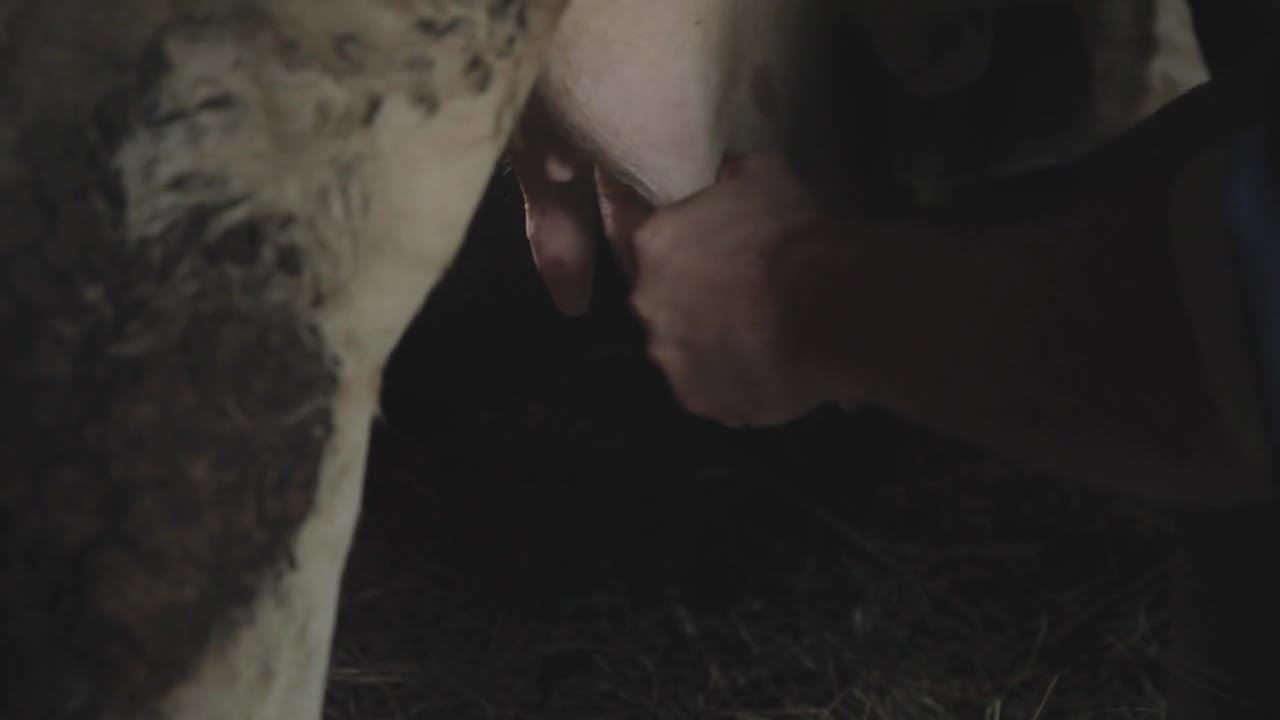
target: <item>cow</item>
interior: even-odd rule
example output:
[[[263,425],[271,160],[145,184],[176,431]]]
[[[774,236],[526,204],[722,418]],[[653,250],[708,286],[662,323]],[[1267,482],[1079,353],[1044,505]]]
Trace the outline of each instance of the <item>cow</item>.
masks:
[[[320,716],[340,579],[358,513],[367,445],[383,364],[427,293],[452,259],[541,63],[565,0],[120,0],[4,0],[0,10],[0,223],[0,331],[4,336],[0,527],[2,718],[313,720]]]
[[[340,579],[359,510],[370,421],[376,413],[381,367],[425,296],[453,259],[484,186],[544,65],[539,96],[565,122],[597,134],[614,118],[633,143],[622,151],[600,145],[597,160],[655,204],[675,200],[711,183],[721,153],[777,147],[794,128],[795,92],[813,87],[798,69],[818,57],[806,41],[840,2],[800,3],[789,0],[590,1],[540,0],[0,0],[0,330],[5,342],[0,442],[0,645],[5,647],[0,717],[122,720],[308,720],[320,716]],[[572,74],[586,62],[606,60],[629,22],[633,42],[663,36],[696,82],[664,88],[628,62],[602,63],[597,82],[638,83],[631,107],[595,105]],[[666,115],[642,128],[626,124],[656,106]],[[962,61],[981,66],[980,35]],[[922,87],[936,91],[937,76],[926,73]]]
[[[848,205],[850,196],[866,196],[873,207],[880,199],[879,185],[896,184],[911,205],[941,204],[967,187],[1073,158],[1120,133],[1208,77],[1185,0],[1139,0],[1117,3],[1092,0],[824,0],[799,3],[780,0],[609,0],[571,4],[553,43],[522,133],[526,141],[511,156],[525,196],[529,239],[535,260],[558,307],[572,315],[586,310],[594,261],[594,199],[608,231],[628,224],[626,193],[653,207],[676,202],[713,183],[724,154],[783,151],[815,186],[834,189],[857,182],[858,190],[838,192],[837,205]],[[1011,92],[1037,96],[1030,130],[1006,122],[993,132],[1011,135],[992,142],[992,107],[972,108],[971,91],[992,64],[999,13],[1009,10],[1035,10],[1081,35],[1083,54],[1078,60],[1088,78],[1079,103],[1059,100],[1073,91],[1036,79],[998,93],[1006,105]],[[967,168],[953,161],[974,146],[980,150]],[[595,196],[573,187],[584,174]],[[1052,51],[1064,55],[1074,48],[1069,43]],[[625,266],[626,248],[617,248]]]

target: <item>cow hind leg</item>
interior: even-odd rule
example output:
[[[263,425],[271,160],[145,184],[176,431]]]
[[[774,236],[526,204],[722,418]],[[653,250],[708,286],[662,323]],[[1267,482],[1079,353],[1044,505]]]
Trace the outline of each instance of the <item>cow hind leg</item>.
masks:
[[[253,2],[44,0],[0,16],[0,92],[11,96],[0,112],[0,220],[11,230],[0,243],[0,329],[5,339],[0,465],[0,643],[10,649],[0,692],[0,717],[302,720],[319,717],[341,574],[358,513],[367,440],[384,362],[436,279],[449,265],[537,70],[562,2],[498,0],[261,0]]]

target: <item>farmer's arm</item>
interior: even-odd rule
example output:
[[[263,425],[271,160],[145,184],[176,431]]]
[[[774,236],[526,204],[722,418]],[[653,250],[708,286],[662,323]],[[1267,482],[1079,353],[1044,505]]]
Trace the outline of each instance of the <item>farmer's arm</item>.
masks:
[[[959,215],[903,224],[798,220],[769,253],[743,246],[713,250],[710,214],[715,194],[661,212],[637,234],[637,307],[649,326],[653,354],[687,404],[717,418],[714,378],[755,358],[773,358],[723,388],[724,412],[751,417],[742,400],[777,367],[792,375],[783,388],[756,391],[767,402],[791,394],[790,412],[821,396],[869,402],[1062,473],[1119,489],[1183,500],[1231,502],[1265,497],[1271,490],[1257,382],[1232,254],[1232,235],[1226,231],[1225,171],[1207,151],[1234,136],[1254,84],[1244,81],[1207,86],[1165,110],[1129,136],[1053,178],[1019,182],[1017,191],[995,193]],[[725,333],[736,312],[778,332],[762,330],[747,345],[729,346],[750,332]],[[776,321],[761,316],[761,303],[743,301],[773,287],[783,311]],[[728,233],[739,232],[751,201],[722,214]],[[737,269],[751,255],[770,257],[769,271],[754,274]],[[737,190],[727,181],[720,194],[751,193],[750,178]],[[731,271],[754,280],[733,286],[722,279]],[[715,296],[695,294],[699,284],[718,286]],[[717,325],[704,318],[716,312],[730,319]],[[756,206],[780,193],[759,191]]]
[[[1252,83],[1206,86],[1052,182],[1052,201],[1028,212],[1018,207],[1042,191],[1033,188],[995,197],[961,216],[899,227],[828,227],[811,241],[824,248],[794,306],[795,327],[852,394],[1065,473],[1114,487],[1176,498],[1227,501],[1255,498],[1272,490],[1257,352],[1231,217],[1231,141],[1250,114],[1231,115]],[[856,243],[840,237],[862,233]]]

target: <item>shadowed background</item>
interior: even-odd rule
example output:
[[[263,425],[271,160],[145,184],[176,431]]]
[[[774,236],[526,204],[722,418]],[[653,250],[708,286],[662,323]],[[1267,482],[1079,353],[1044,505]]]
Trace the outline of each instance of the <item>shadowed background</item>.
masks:
[[[558,317],[541,286],[524,242],[520,197],[513,178],[498,170],[456,266],[434,293],[389,366],[384,392],[385,416],[375,429],[365,509],[346,579],[326,714],[331,720],[401,718],[497,719],[728,718],[733,720],[851,718],[1149,718],[1161,716],[1171,535],[1158,508],[1079,491],[873,411],[820,414],[778,431],[727,431],[684,415],[644,356],[643,334],[626,310],[622,283],[610,259],[602,257],[594,311],[577,321]],[[1088,89],[1080,39],[1061,18],[1043,10],[1008,13],[991,72],[965,96],[912,105],[857,72],[849,78],[900,115],[869,121],[864,138],[905,132],[942,154],[954,174],[1070,122]],[[852,140],[854,153],[888,175],[895,160]],[[1213,53],[1227,53],[1221,39],[1241,30],[1216,21]]]

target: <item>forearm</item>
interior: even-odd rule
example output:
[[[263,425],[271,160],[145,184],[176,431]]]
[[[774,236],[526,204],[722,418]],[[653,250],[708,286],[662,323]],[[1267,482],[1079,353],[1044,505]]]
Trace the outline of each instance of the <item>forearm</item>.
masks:
[[[1058,186],[1055,199],[1014,220],[1019,203],[1011,199],[985,203],[991,211],[971,210],[965,218],[867,228],[864,224],[832,225],[797,243],[797,261],[807,265],[792,308],[797,341],[844,396],[884,406],[935,428],[960,435],[1058,472],[1118,489],[1179,500],[1230,502],[1264,496],[1269,486],[1246,465],[1219,412],[1187,309],[1170,239],[1170,193],[1183,166],[1233,119],[1220,112],[1215,123],[1185,121],[1213,116],[1208,104],[1223,102],[1227,87],[1170,109],[1183,115],[1156,119],[1154,133],[1167,135],[1172,123],[1182,122],[1179,146],[1161,146],[1137,134],[1080,165],[1076,176]]]

